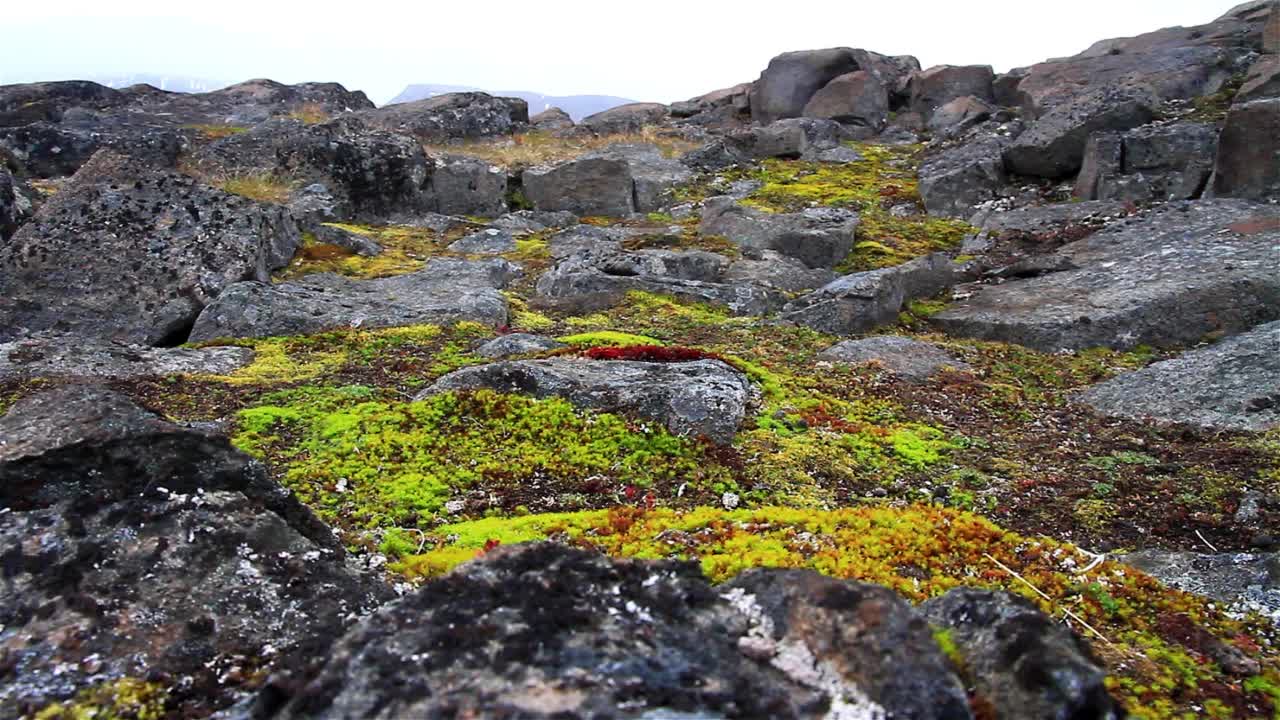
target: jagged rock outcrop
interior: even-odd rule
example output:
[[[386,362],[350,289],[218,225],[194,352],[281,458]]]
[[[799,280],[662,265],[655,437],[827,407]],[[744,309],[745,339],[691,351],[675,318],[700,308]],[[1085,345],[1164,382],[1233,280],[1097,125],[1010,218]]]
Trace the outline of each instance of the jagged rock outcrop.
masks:
[[[934,344],[898,336],[874,336],[860,339],[843,341],[817,354],[819,360],[836,363],[853,364],[876,363],[893,375],[915,382],[925,381],[942,369],[947,368],[963,371],[971,368],[944,349]]]
[[[1280,98],[1270,98],[1233,106],[1228,114],[1219,142],[1213,180],[1213,193],[1219,197],[1241,197],[1262,200],[1274,200],[1280,197]]]
[[[539,398],[559,396],[578,406],[604,412],[625,413],[660,422],[675,434],[706,438],[718,444],[729,444],[758,393],[751,382],[739,371],[719,360],[704,360],[670,363],[630,361],[600,361],[571,358],[554,358],[542,360],[510,361],[465,368],[443,376],[417,397],[450,391],[486,388],[501,392],[523,394]]]
[[[0,249],[0,340],[12,340],[25,331],[55,330],[150,345],[181,343],[199,312],[229,285],[244,280],[268,281],[270,271],[288,264],[299,242],[298,229],[286,211],[202,185],[185,175],[151,168],[105,150],[86,166]]]
[[[0,242],[6,241],[15,233],[19,226],[29,220],[35,210],[35,195],[20,179],[16,177],[0,162]]]
[[[1018,120],[1004,125],[993,121],[976,127],[959,143],[934,154],[923,161],[918,169],[919,189],[923,203],[930,214],[968,219],[979,206],[998,197],[1008,181],[1003,155],[1022,131],[1022,125]]]
[[[637,212],[655,212],[667,205],[669,191],[693,177],[691,171],[678,161],[664,156],[656,146],[645,144],[624,144],[611,146],[556,165],[531,168],[523,172],[522,185],[526,197],[538,210],[567,211],[580,215],[625,217]]]
[[[279,676],[260,696],[257,709],[265,719],[461,715],[482,717],[651,718],[771,717],[780,719],[909,717],[922,719],[971,718],[964,686],[935,642],[925,617],[892,592],[879,586],[826,578],[807,571],[757,570],[713,588],[692,563],[611,560],[582,550],[547,544],[501,547],[368,618],[335,643],[330,652],[310,659],[291,676]],[[1125,714],[1102,690],[1102,673],[1069,632],[1015,599],[999,594],[957,597],[946,595],[943,610],[963,602],[975,613],[991,613],[1017,638],[991,637],[958,611],[944,615],[944,622],[965,632],[967,656],[1005,709],[1030,700],[1017,717],[1050,720],[1068,711],[1081,720],[1112,720]],[[502,672],[491,672],[493,647],[502,648]]]
[[[1208,428],[1261,431],[1280,426],[1280,348],[1280,322],[1271,322],[1204,348],[1193,349],[1174,359],[1156,363],[1140,370],[1125,373],[1088,389],[1079,395],[1079,401],[1106,415],[1153,419]]]
[[[601,135],[631,133],[636,133],[648,126],[662,123],[670,115],[667,106],[657,103],[631,103],[608,109],[583,118],[579,127]]]
[[[1076,268],[1029,279],[980,287],[973,295],[931,318],[936,325],[950,334],[1018,343],[1046,351],[1103,346],[1127,350],[1140,344],[1167,346],[1194,344],[1210,333],[1237,333],[1280,316],[1280,257],[1273,251],[1280,237],[1273,208],[1239,200],[1213,200],[1171,204],[1145,215],[1120,221],[1093,235],[1057,250]]]
[[[1144,86],[1105,87],[1087,94],[1076,96],[1055,106],[1032,123],[1003,153],[1006,168],[1012,173],[1054,179],[1067,177],[1080,171],[1088,138],[1096,132],[1123,131],[1143,125],[1155,119],[1158,97]]]
[[[928,119],[939,108],[956,99],[971,96],[988,103],[994,101],[993,87],[994,73],[990,66],[957,66],[944,65],[933,67],[912,75],[908,83],[909,109]]]
[[[162,682],[173,689],[172,711],[205,715],[252,689],[278,658],[340,633],[353,617],[389,598],[381,579],[357,570],[334,535],[299,502],[269,479],[261,465],[233,449],[227,440],[172,425],[105,389],[71,386],[20,399],[0,421],[0,519],[0,546],[6,570],[0,593],[6,672],[0,680],[0,715],[21,717],[90,685],[125,678]]]
[[[934,296],[963,279],[964,270],[943,253],[935,253],[897,266],[846,275],[789,303],[783,309],[781,319],[836,335],[850,335],[868,331],[879,326],[895,322],[903,305],[911,299]]]
[[[1196,123],[1179,123],[1170,125],[1152,125],[1121,133],[1100,133],[1089,137],[1074,193],[1077,198],[1088,199],[1144,201],[1157,200],[1186,200],[1201,197],[1211,174],[1218,141],[1218,130],[1211,125]]]
[[[854,154],[849,158],[835,158],[842,162],[856,158],[856,152],[848,148],[841,148],[841,143],[855,137],[850,129],[831,119],[803,117],[777,120],[769,124],[734,133],[726,138],[729,161],[726,165],[738,164],[750,158],[762,159],[769,158],[816,160],[825,160],[824,152],[842,149]]]
[[[393,104],[360,113],[360,117],[372,125],[391,131],[409,134],[425,142],[444,143],[453,140],[509,135],[524,129],[529,121],[527,101],[517,98],[495,97],[481,92],[466,92],[445,94],[417,101]]]
[[[473,321],[496,327],[506,325],[509,305],[500,291],[518,274],[519,268],[502,259],[479,261],[434,259],[418,272],[370,280],[357,280],[330,273],[309,275],[290,282],[275,283],[251,281],[232,284],[197,317],[189,339],[199,341],[228,337],[260,337],[301,334],[346,327],[380,327]]]
[[[771,250],[800,261],[810,268],[832,268],[845,258],[852,249],[859,216],[855,212],[833,208],[810,208],[797,213],[768,213],[745,206],[727,196],[709,198],[703,205],[699,231],[704,235],[723,236],[740,247],[757,251]]]

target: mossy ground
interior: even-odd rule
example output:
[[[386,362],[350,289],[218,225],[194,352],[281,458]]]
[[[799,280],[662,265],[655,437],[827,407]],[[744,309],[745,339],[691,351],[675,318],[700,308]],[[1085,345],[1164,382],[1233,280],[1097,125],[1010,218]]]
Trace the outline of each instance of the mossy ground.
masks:
[[[697,144],[656,127],[647,127],[633,133],[621,133],[601,135],[583,134],[558,135],[539,131],[527,132],[504,138],[475,140],[443,145],[426,145],[423,149],[430,155],[450,154],[474,157],[496,165],[512,169],[565,161],[614,144],[655,144],[666,156],[674,156],[694,149]]]
[[[130,678],[123,678],[118,680],[87,689],[77,694],[73,699],[46,707],[35,714],[35,720],[160,720],[169,716],[167,705],[168,693],[162,685]]]

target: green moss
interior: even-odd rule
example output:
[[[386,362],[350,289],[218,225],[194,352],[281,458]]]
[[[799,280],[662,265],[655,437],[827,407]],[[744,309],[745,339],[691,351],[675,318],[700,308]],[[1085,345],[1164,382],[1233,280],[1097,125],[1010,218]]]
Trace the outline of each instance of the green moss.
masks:
[[[159,720],[166,716],[167,691],[160,685],[131,678],[124,678],[93,687],[80,692],[71,700],[49,706],[36,713],[35,720]]]
[[[557,339],[561,342],[574,346],[585,347],[610,346],[621,347],[637,345],[664,345],[662,341],[647,336],[614,331],[599,331],[595,332],[583,333],[562,336]]]
[[[287,202],[296,184],[294,180],[266,173],[233,176],[221,179],[214,182],[216,186],[227,192],[262,202],[280,204]]]
[[[195,131],[202,139],[209,140],[219,139],[229,137],[247,132],[249,127],[224,124],[190,124],[182,126],[183,128]]]
[[[430,258],[446,254],[446,247],[451,238],[436,233],[429,229],[410,226],[372,226],[349,224],[329,223],[334,227],[371,238],[384,249],[381,253],[372,257],[363,257],[341,248],[304,239],[303,245],[289,266],[277,274],[280,279],[289,279],[313,273],[330,272],[354,278],[369,279],[405,274],[422,269]]]

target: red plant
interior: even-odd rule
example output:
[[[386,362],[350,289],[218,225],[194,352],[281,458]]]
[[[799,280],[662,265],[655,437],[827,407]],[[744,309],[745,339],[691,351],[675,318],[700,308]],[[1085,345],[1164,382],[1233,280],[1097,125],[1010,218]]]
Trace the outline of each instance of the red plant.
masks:
[[[489,538],[483,547],[482,553],[487,553],[495,549],[501,545],[501,541],[497,539]]]
[[[689,347],[668,347],[653,345],[634,345],[621,347],[593,347],[585,351],[584,356],[594,360],[622,360],[667,363],[684,362],[706,359],[720,359],[716,354]]]

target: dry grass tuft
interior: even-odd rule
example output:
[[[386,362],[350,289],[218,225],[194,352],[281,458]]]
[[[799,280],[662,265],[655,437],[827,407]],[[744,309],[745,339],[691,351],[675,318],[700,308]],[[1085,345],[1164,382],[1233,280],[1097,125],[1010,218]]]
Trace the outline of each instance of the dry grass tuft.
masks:
[[[284,204],[289,200],[295,185],[293,181],[268,173],[258,173],[205,179],[205,181],[227,192],[262,202]]]
[[[287,114],[288,118],[307,124],[318,124],[326,122],[331,119],[330,115],[319,103],[305,103]]]
[[[430,155],[460,155],[478,158],[492,164],[508,168],[528,167],[569,160],[610,145],[626,143],[647,143],[657,145],[664,155],[671,157],[690,151],[699,145],[695,142],[665,134],[659,127],[647,127],[638,132],[610,134],[597,136],[588,135],[564,137],[542,132],[529,132],[501,138],[490,138],[443,145],[424,145],[424,150]]]

